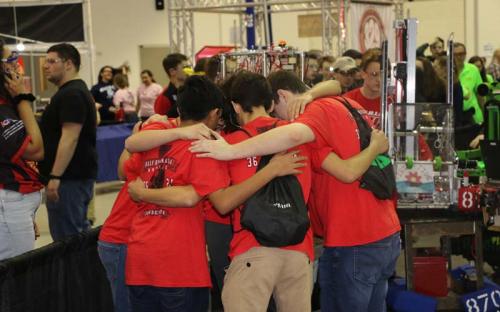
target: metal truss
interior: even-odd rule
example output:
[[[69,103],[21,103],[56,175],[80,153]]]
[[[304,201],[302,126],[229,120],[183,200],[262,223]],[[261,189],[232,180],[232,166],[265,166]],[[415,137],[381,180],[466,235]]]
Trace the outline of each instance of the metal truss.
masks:
[[[347,15],[348,5],[351,0],[256,0],[249,2],[242,0],[167,0],[167,6],[169,29],[169,38],[171,49],[177,52],[182,52],[192,59],[194,55],[194,29],[193,12],[228,14],[239,14],[239,37],[241,46],[246,46],[245,40],[246,36],[245,31],[246,22],[245,11],[247,7],[253,7],[255,12],[256,45],[261,46],[270,46],[269,19],[269,13],[273,14],[289,12],[303,12],[318,11],[322,17],[322,48],[324,53],[333,55],[342,53],[346,49],[345,36],[345,19]],[[379,0],[361,1],[356,2],[378,3],[401,3],[398,12],[402,10],[402,0]]]
[[[314,0],[310,1],[298,0],[256,0],[252,3],[248,3],[243,0],[167,0],[167,6],[169,29],[169,40],[172,51],[181,52],[192,58],[194,57],[194,27],[193,12],[233,14],[239,15],[239,44],[246,47],[246,35],[245,28],[246,24],[245,11],[246,7],[254,7],[255,13],[255,20],[256,42],[258,46],[268,46],[271,44],[270,39],[268,14],[288,12],[301,12],[316,11],[320,12],[322,16],[323,26],[322,36],[323,40],[323,49],[325,53],[332,53],[335,45],[339,45],[337,3],[344,0],[335,0],[331,1],[323,0]],[[336,48],[340,51],[340,45]]]

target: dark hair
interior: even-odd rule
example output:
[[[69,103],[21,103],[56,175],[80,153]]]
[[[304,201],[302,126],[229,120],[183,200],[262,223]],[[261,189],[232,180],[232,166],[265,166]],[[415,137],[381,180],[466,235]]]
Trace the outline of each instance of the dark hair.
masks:
[[[471,64],[473,64],[479,61],[483,64],[482,69],[479,69],[480,74],[483,82],[487,83],[487,76],[485,63],[483,59],[479,56],[474,56],[470,58],[468,62]]]
[[[151,70],[147,69],[143,70],[142,70],[140,74],[142,76],[144,74],[146,74],[151,78],[152,82],[156,83],[156,79],[155,81],[154,76]]]
[[[463,48],[465,53],[467,52],[466,48],[464,44],[459,42],[454,42],[453,47],[455,50],[457,47],[461,47]]]
[[[208,78],[213,81],[217,79],[220,69],[220,59],[218,55],[214,56],[212,56],[207,62],[205,66],[205,73]]]
[[[8,100],[11,100],[11,96],[6,87],[5,86],[6,81],[5,76],[5,72],[2,70],[0,73],[0,97],[2,97]],[[4,41],[0,39],[0,57],[3,58],[4,50],[4,45],[5,45]],[[4,66],[0,64],[2,68]]]
[[[296,94],[300,94],[306,92],[307,90],[306,86],[295,73],[283,70],[279,70],[270,74],[267,79],[271,87],[273,98],[276,104],[279,102],[279,98],[278,91],[280,89],[287,90],[291,92]]]
[[[195,71],[193,72],[204,72],[205,70],[206,65],[209,59],[210,58],[204,57],[206,58],[201,58],[197,61],[193,70]]]
[[[350,57],[354,59],[362,59],[363,56],[362,53],[357,50],[353,49],[348,49],[350,50],[346,50],[342,55],[342,56],[346,56]]]
[[[98,80],[98,83],[102,83],[103,82],[102,80],[102,76],[101,76],[105,69],[110,68],[112,72],[112,76],[111,81],[113,80],[113,75],[114,77],[115,70],[112,66],[106,65],[102,67],[101,68],[99,72],[97,80]]]
[[[120,74],[116,74],[113,79],[113,83],[121,89],[128,87],[129,85],[128,79],[126,75]]]
[[[333,63],[335,62],[335,58],[333,56],[327,55],[328,56],[324,56],[320,58],[318,64],[319,62],[319,67],[322,68],[323,64],[323,63],[327,62],[329,63]]]
[[[210,111],[217,108],[222,109],[224,98],[222,91],[212,82],[204,76],[195,75],[187,78],[183,86],[179,90],[177,103],[181,120],[186,120],[201,121],[207,117]]]
[[[424,98],[426,102],[442,103],[446,101],[446,83],[441,79],[438,76],[429,60],[424,57],[418,57],[417,59],[423,63],[423,68],[421,69],[417,67],[416,76],[416,93],[420,94]]]
[[[238,71],[226,78],[220,85],[220,87],[224,95],[224,103],[222,115],[221,117],[224,123],[224,129],[223,129],[225,133],[231,133],[241,128],[240,127],[237,117],[236,113],[232,104],[230,96],[232,87],[235,80],[238,74],[245,71]]]
[[[167,75],[168,76],[170,77],[169,69],[174,69],[180,64],[184,61],[188,60],[186,56],[182,54],[178,53],[173,53],[168,55],[163,59],[162,64],[165,71]]]
[[[448,57],[445,55],[441,55],[443,56],[438,56],[435,60],[435,61],[439,67],[446,68],[447,68]],[[453,71],[453,81],[454,83],[458,82],[459,78],[459,74],[457,70],[456,58],[455,60],[454,58]]]
[[[362,57],[361,65],[360,66],[363,71],[367,71],[366,70],[370,63],[374,62],[379,63],[381,63],[381,57],[382,55],[380,49],[377,48],[366,50]]]
[[[57,44],[50,47],[47,51],[47,53],[53,52],[57,53],[60,58],[64,60],[69,60],[72,62],[76,69],[76,71],[79,71],[81,63],[81,59],[80,54],[76,48],[72,45],[67,43],[60,43],[62,44]]]
[[[319,50],[312,49],[305,53],[307,59],[312,59],[319,60],[322,54],[323,53]]]
[[[433,48],[437,45],[436,44],[440,42],[444,47],[444,40],[442,38],[438,37],[436,37],[432,43],[430,45],[431,48]]]
[[[262,106],[267,110],[271,109],[273,96],[272,95],[271,87],[265,77],[259,74],[248,72],[243,72],[238,74],[231,88],[231,101],[240,104],[242,108],[245,112],[251,113],[254,110],[251,108]]]

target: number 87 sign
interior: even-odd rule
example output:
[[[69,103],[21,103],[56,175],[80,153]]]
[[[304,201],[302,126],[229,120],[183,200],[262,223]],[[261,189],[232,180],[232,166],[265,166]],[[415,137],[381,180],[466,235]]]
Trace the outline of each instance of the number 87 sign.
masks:
[[[461,297],[461,301],[464,307],[466,312],[489,312],[500,311],[500,288],[496,287],[489,287],[485,288],[473,293],[469,293]]]

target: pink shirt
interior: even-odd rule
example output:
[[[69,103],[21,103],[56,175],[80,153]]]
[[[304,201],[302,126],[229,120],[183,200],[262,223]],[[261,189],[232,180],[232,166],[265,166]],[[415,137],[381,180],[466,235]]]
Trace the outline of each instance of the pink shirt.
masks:
[[[140,101],[140,106],[139,117],[148,117],[154,114],[154,103],[157,97],[161,94],[163,89],[160,85],[156,83],[152,83],[151,85],[147,86],[143,84],[140,85],[137,91],[137,96]]]
[[[121,107],[123,108],[125,112],[135,112],[135,104],[134,97],[133,93],[128,89],[130,88],[126,88],[124,89],[120,89],[115,92],[113,99],[113,103],[117,108]]]

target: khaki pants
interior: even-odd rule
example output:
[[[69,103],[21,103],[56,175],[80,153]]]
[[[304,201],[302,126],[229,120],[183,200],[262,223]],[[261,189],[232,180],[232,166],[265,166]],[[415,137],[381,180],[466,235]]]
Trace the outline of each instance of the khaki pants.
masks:
[[[265,312],[272,294],[279,312],[311,312],[312,276],[312,264],[307,256],[301,252],[265,247],[255,247],[234,258],[230,265],[225,277],[222,298],[225,312]]]

